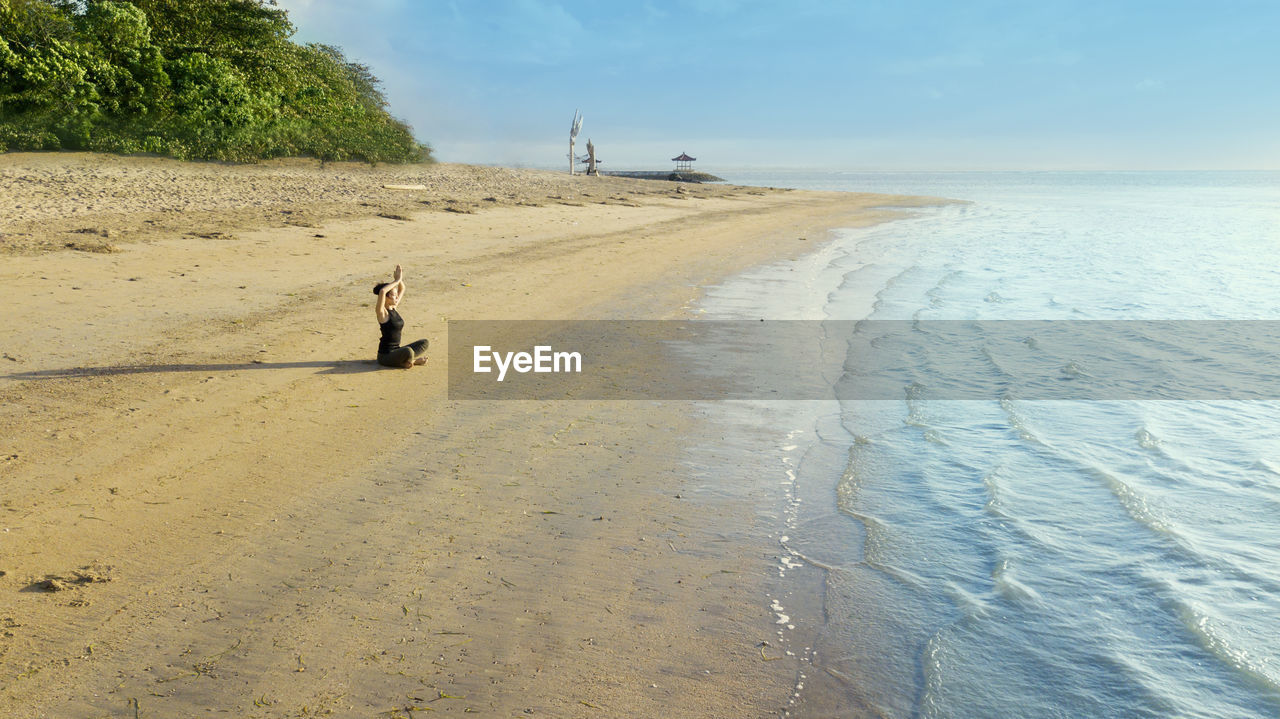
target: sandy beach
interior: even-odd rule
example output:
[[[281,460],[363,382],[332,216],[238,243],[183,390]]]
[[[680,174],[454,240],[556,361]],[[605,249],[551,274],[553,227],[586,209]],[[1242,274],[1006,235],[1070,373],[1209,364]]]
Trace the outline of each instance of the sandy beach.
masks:
[[[447,319],[657,319],[682,317],[702,288],[744,268],[812,251],[833,228],[867,225],[898,216],[882,207],[927,202],[913,198],[579,177],[540,171],[449,165],[377,168],[296,161],[237,166],[75,154],[0,154],[0,293],[0,715],[11,717],[195,716],[209,710],[242,717],[411,716],[418,711],[496,716],[775,716],[783,710],[802,666],[773,645],[773,618],[761,589],[776,559],[770,519],[748,501],[698,493],[681,448],[718,439],[691,402],[450,402],[446,384]],[[383,370],[371,361],[378,337],[370,289],[398,263],[406,268],[405,339],[430,339],[430,364],[411,370]]]

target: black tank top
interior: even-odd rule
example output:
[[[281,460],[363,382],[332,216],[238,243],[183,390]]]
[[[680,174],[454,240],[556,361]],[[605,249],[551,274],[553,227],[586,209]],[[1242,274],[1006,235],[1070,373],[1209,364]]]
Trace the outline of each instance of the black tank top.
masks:
[[[401,333],[405,322],[394,308],[388,311],[388,320],[380,324],[381,334],[378,350],[379,355],[388,353],[400,347]]]

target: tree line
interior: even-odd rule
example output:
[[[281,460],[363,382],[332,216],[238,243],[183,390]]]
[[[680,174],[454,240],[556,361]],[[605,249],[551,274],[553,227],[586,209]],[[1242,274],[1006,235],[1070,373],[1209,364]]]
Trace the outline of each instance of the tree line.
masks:
[[[309,156],[331,161],[406,162],[430,159],[430,149],[416,141],[409,127],[391,116],[377,79],[365,65],[348,60],[336,46],[293,43],[294,26],[272,0],[0,0],[0,150],[83,150],[119,153],[151,153],[185,159],[244,161],[286,156]]]

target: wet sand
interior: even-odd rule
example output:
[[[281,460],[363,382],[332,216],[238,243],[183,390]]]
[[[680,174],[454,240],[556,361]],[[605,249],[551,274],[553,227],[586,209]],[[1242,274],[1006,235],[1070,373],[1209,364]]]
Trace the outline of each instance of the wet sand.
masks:
[[[771,191],[448,165],[389,169],[290,163],[245,167],[67,154],[0,154],[0,185],[13,204],[0,219],[0,294],[0,573],[0,715],[20,717],[189,716],[209,710],[240,716],[411,716],[419,710],[492,716],[770,716],[782,711],[801,666],[777,650],[764,584],[777,563],[771,518],[746,498],[698,491],[687,449],[718,440],[696,404],[677,402],[450,402],[445,392],[446,319],[681,318],[701,288],[746,267],[808,252],[831,228],[870,224],[894,217],[878,207],[923,201],[870,195]],[[383,370],[370,360],[378,335],[370,288],[399,261],[406,268],[405,339],[429,338],[431,363],[412,370]]]

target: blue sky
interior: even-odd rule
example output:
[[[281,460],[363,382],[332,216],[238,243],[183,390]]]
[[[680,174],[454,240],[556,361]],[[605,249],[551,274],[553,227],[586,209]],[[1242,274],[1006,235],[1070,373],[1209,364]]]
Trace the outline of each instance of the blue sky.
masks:
[[[569,123],[576,107],[585,114],[579,152],[592,137],[608,169],[666,168],[682,150],[698,158],[700,168],[786,167],[859,170],[1048,169],[1280,169],[1280,2],[1253,0],[1185,2],[1029,0],[1025,2],[872,0],[844,2],[725,0],[590,2],[539,0],[279,0],[298,28],[297,40],[337,44],[381,78],[392,109],[447,161],[553,167],[565,164]]]

